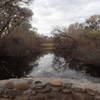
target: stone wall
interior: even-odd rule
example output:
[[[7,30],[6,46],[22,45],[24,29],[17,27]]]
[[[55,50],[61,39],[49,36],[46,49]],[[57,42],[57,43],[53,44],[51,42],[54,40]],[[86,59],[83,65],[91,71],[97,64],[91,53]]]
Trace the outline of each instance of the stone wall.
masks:
[[[26,78],[22,79],[16,79],[4,80],[0,81],[0,100],[100,100],[100,84],[98,83],[94,83],[84,80],[68,79],[56,79],[56,80],[53,78]]]

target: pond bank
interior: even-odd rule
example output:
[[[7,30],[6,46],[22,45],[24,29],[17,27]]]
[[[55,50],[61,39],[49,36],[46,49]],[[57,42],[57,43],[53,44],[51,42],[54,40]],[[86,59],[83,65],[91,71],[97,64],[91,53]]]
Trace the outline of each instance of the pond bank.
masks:
[[[21,78],[23,79],[18,79],[2,80],[0,82],[0,100],[100,100],[100,84],[98,83],[93,83],[89,81],[85,80],[72,79],[52,78]]]

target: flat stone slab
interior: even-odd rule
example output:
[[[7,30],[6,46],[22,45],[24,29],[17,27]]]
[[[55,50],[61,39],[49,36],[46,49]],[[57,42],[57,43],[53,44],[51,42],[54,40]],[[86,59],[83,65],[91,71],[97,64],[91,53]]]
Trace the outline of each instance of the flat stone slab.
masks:
[[[0,82],[0,100],[100,100],[100,84],[98,83],[94,83],[86,80],[70,79],[54,78],[24,78],[20,79],[16,79],[2,80]]]

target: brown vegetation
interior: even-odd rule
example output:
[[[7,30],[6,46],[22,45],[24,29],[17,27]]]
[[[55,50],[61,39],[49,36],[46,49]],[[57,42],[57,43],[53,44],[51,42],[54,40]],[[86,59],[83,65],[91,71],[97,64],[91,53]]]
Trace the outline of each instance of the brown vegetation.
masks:
[[[28,73],[32,67],[30,66],[29,65],[30,62],[35,60],[37,58],[33,59],[35,55],[37,55],[41,50],[41,38],[37,33],[36,29],[31,26],[30,21],[31,18],[33,14],[31,10],[27,8],[19,6],[19,3],[23,3],[27,5],[31,0],[0,0],[0,75],[3,77],[0,77],[0,79],[15,77],[21,77],[25,75],[25,73]],[[36,54],[33,55],[34,51]]]
[[[27,2],[23,2],[23,0],[4,0],[6,1],[1,0],[0,3],[0,13],[1,11],[0,16],[0,23],[1,21],[0,26],[0,56],[28,56],[32,54],[32,52],[39,52],[40,50],[40,37],[38,36],[36,30],[35,32],[35,28],[32,28],[30,23],[29,22],[29,21],[33,14],[31,10],[27,8],[23,8],[18,5],[19,2],[27,3],[31,0],[27,0]]]
[[[54,35],[54,41],[56,46],[56,50],[60,50],[64,51],[67,55],[68,59],[69,58],[83,62],[83,64],[90,64],[95,66],[99,66],[100,64],[100,15],[94,15],[96,16],[92,16],[89,18],[83,23],[78,23],[70,25],[68,28],[64,27],[64,28],[59,27],[55,28],[52,32]]]

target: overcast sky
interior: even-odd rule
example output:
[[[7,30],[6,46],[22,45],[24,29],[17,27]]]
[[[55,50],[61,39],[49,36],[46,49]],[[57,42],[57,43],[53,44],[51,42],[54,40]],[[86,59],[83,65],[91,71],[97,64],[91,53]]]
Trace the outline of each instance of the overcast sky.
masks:
[[[34,25],[37,29],[38,27],[38,32],[46,35],[50,35],[51,30],[56,26],[68,26],[68,25],[73,23],[76,22],[81,22],[83,21],[90,16],[96,14],[100,14],[100,0],[35,0],[34,3],[33,2],[30,6],[30,8],[33,10],[34,14],[32,21],[33,27]]]

